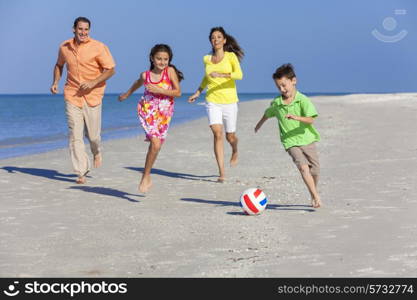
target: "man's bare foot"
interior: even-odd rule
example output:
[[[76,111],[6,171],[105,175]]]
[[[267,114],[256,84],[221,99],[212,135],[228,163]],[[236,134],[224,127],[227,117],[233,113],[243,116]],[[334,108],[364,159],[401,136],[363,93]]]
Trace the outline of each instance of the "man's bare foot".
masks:
[[[231,158],[230,162],[230,166],[233,167],[237,165],[238,163],[238,152],[236,151],[237,152],[233,152]]]
[[[94,157],[94,167],[97,168],[101,166],[102,164],[102,158],[101,154],[96,154]]]
[[[77,184],[85,184],[86,182],[86,178],[85,176],[81,176],[77,178],[76,181]]]
[[[143,177],[140,182],[138,188],[141,193],[145,193],[148,192],[152,185],[152,181],[151,181],[150,177]]]

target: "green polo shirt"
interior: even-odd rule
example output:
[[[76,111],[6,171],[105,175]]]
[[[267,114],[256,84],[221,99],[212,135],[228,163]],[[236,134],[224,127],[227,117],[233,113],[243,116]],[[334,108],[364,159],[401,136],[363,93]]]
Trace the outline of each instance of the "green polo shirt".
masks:
[[[281,142],[286,150],[294,146],[304,146],[320,140],[320,135],[314,127],[313,125],[308,124],[298,121],[285,118],[286,114],[291,114],[304,117],[312,117],[314,118],[318,116],[317,112],[311,100],[301,93],[297,91],[294,99],[288,106],[282,102],[282,96],[276,97],[271,103],[270,107],[266,109],[265,114],[266,117],[270,118],[275,116],[278,120]]]

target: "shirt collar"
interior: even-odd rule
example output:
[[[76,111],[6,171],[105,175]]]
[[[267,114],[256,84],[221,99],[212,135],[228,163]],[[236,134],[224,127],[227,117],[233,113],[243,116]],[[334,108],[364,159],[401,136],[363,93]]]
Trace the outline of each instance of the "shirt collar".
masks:
[[[282,101],[282,95],[280,95],[280,96],[276,98],[276,103],[280,106],[290,106],[298,102],[300,102],[300,97],[301,95],[298,90],[297,90],[293,101],[288,105],[284,104]]]
[[[75,37],[70,40],[70,45],[71,43],[72,48],[77,48],[75,47],[79,46],[89,43],[91,41],[91,37],[87,37],[89,38],[84,42],[83,42],[78,45],[76,42]]]

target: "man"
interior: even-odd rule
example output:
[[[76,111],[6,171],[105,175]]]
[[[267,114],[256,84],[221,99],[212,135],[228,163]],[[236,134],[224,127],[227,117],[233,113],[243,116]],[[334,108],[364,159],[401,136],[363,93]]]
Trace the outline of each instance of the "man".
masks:
[[[90,144],[91,151],[93,155],[93,164],[96,168],[102,165],[102,155],[100,147],[101,137],[101,120],[102,100],[106,84],[106,80],[115,74],[115,63],[109,50],[106,45],[89,37],[90,27],[91,23],[86,17],[79,17],[74,22],[73,30],[74,34],[74,38],[65,41],[60,45],[58,58],[53,73],[53,83],[50,89],[53,94],[58,93],[58,83],[62,75],[64,65],[67,64],[67,77],[64,91],[64,95],[66,106],[66,113],[69,131],[69,145],[71,158],[74,170],[78,176],[76,183],[83,184],[86,182],[86,175],[90,170],[90,161],[86,151],[83,139],[85,130]]]

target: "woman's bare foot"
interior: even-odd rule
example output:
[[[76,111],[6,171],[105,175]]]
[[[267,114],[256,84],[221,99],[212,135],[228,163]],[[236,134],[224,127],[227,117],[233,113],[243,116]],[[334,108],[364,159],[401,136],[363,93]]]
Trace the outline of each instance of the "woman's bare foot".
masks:
[[[138,188],[141,193],[145,193],[148,192],[152,185],[152,182],[149,176],[145,176],[147,177],[142,177],[142,178],[139,184],[139,188]]]
[[[314,198],[310,201],[312,201],[312,204],[313,208],[317,208],[321,207],[321,202],[320,198],[314,199]]]
[[[94,157],[94,167],[97,168],[101,166],[102,164],[102,157],[100,153],[98,155],[97,153]]]
[[[231,158],[230,162],[230,166],[233,167],[237,165],[238,163],[238,152],[236,151],[237,152],[233,152]]]

